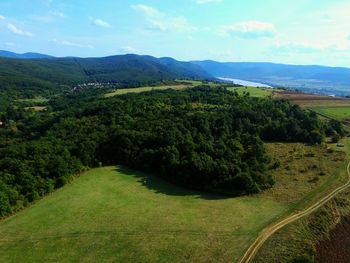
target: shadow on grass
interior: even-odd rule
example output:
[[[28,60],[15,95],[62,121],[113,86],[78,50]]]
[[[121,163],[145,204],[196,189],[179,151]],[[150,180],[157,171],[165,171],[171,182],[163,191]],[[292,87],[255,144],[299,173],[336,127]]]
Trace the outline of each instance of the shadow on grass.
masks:
[[[219,200],[233,198],[232,196],[226,195],[206,193],[201,191],[191,190],[181,187],[177,186],[166,181],[156,176],[137,171],[121,166],[117,166],[115,170],[116,172],[121,173],[137,178],[139,183],[150,190],[154,191],[155,193],[159,193],[171,196],[195,196],[195,197],[207,200]]]

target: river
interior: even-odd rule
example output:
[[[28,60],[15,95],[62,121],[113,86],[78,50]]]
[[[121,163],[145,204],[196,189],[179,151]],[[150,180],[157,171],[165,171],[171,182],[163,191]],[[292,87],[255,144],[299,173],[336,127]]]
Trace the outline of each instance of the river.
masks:
[[[255,82],[249,81],[238,79],[228,78],[218,77],[218,79],[235,84],[245,86],[255,87],[272,88],[272,87],[266,84]]]

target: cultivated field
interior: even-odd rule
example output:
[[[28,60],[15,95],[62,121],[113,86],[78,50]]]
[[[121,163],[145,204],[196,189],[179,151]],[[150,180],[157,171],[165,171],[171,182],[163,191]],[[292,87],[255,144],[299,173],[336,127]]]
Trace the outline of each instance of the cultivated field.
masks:
[[[261,229],[277,219],[317,197],[325,187],[332,187],[339,175],[337,171],[343,157],[340,153],[328,153],[326,149],[321,147],[310,147],[299,144],[268,144],[269,151],[280,161],[280,166],[274,173],[277,182],[276,187],[260,195],[235,198],[200,193],[176,187],[154,177],[122,168],[109,167],[92,170],[70,184],[38,202],[31,207],[0,223],[0,262],[70,262],[74,261],[87,262],[105,261],[128,262],[236,262]],[[334,159],[338,159],[333,166],[328,164]]]
[[[300,105],[301,107],[310,109],[318,113],[323,116],[333,118],[341,121],[350,120],[350,99],[346,98],[332,97],[313,94],[307,94],[291,91],[282,91],[275,93],[275,97],[289,100],[293,103]]]

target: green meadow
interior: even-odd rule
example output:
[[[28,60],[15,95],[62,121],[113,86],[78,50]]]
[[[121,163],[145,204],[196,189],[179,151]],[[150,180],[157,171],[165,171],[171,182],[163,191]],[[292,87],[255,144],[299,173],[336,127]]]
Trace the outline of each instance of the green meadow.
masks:
[[[0,223],[0,262],[128,262],[230,262],[237,259],[247,245],[260,229],[284,211],[285,206],[272,200],[255,197],[229,198],[185,190],[174,186],[152,176],[148,176],[121,168],[107,167],[89,171],[71,184],[61,189],[26,209]]]
[[[314,107],[311,109],[318,113],[324,115],[341,121],[344,120],[349,120],[350,118],[350,109],[349,105],[348,107],[344,106],[346,107]]]
[[[299,144],[267,144],[268,151],[280,161],[280,167],[274,171],[276,186],[262,194],[236,198],[193,191],[174,186],[154,176],[137,172],[121,167],[107,167],[90,170],[66,186],[37,202],[28,208],[0,222],[0,262],[188,262],[236,262],[261,230],[272,222],[287,215],[296,209],[303,207],[339,183],[338,179],[343,175],[338,171],[344,157],[338,152],[328,153],[326,148]],[[337,157],[339,162],[333,163]]]
[[[238,94],[242,95],[246,93],[249,93],[250,96],[255,97],[267,97],[272,96],[272,89],[259,88],[253,87],[231,87],[227,90],[236,91],[238,92]]]

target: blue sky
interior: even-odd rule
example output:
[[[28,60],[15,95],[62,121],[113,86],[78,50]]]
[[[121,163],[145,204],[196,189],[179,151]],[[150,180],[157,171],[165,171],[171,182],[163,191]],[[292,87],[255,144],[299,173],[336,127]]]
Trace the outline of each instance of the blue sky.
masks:
[[[350,0],[344,0],[217,0],[141,0],[135,1],[125,0],[0,0],[0,48],[16,52],[39,52],[59,56],[102,56],[128,53],[147,54],[159,57],[170,56],[180,60],[192,60],[213,59],[221,61],[264,61],[297,64],[317,64],[350,67]]]

